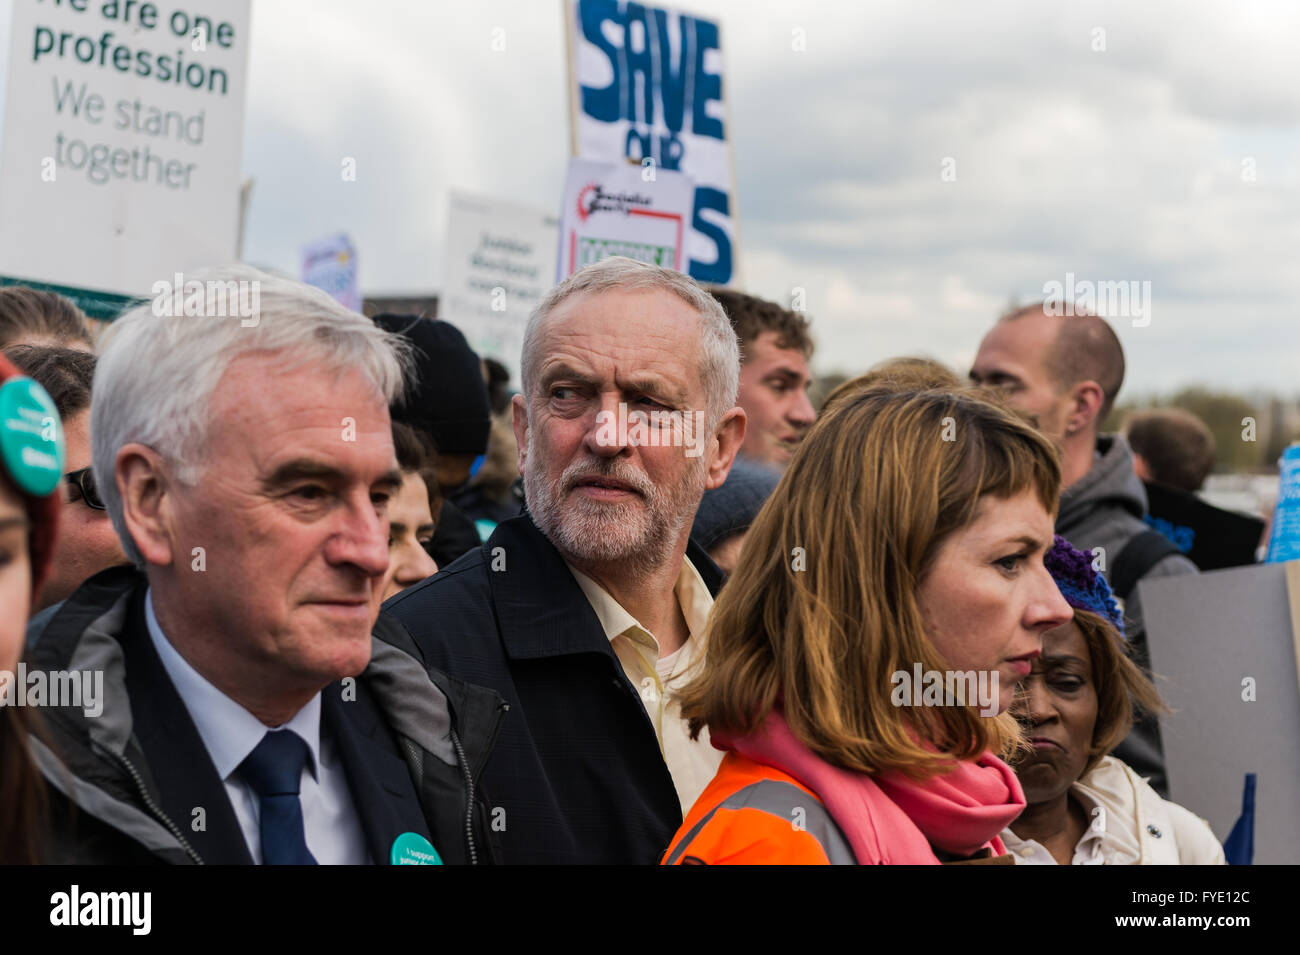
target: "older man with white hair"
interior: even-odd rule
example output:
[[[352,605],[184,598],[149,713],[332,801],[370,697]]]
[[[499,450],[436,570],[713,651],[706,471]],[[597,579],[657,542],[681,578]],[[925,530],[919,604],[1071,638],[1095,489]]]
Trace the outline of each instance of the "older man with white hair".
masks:
[[[76,590],[38,638],[31,665],[44,670],[102,673],[101,713],[66,704],[47,710],[53,745],[33,741],[49,783],[58,791],[48,852],[50,861],[305,864],[384,864],[489,861],[494,855],[476,774],[487,757],[503,708],[496,694],[427,672],[407,634],[389,620],[376,625],[374,608],[388,560],[386,506],[400,484],[387,407],[402,391],[404,354],[390,336],[313,288],[243,267],[187,277],[181,309],[165,294],[118,320],[96,371],[92,406],[93,466],[105,503],[133,566],[103,571]]]
[[[529,318],[521,362],[523,394],[514,398],[514,422],[528,513],[500,524],[483,546],[389,601],[384,610],[405,624],[431,664],[498,690],[513,708],[484,777],[493,797],[493,820],[506,862],[655,863],[721,757],[705,739],[691,741],[672,699],[700,642],[721,574],[688,536],[702,493],[723,483],[745,434],[745,413],[735,405],[739,367],[737,339],[720,305],[683,274],[622,258],[611,258],[582,270],[551,291]]]

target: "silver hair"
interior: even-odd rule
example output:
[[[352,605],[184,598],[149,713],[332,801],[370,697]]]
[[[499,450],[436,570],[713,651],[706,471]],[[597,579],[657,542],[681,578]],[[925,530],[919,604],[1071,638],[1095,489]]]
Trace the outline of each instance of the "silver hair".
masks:
[[[631,289],[657,289],[669,292],[690,305],[700,316],[700,345],[702,372],[707,398],[710,427],[716,427],[723,414],[735,405],[740,371],[739,342],[725,311],[711,295],[685,274],[622,256],[614,256],[584,267],[551,290],[531,313],[526,327],[521,356],[521,381],[525,399],[531,402],[536,369],[540,360],[537,345],[543,325],[552,311],[567,299],[578,294]]]
[[[311,365],[336,374],[361,369],[387,405],[401,399],[409,360],[409,345],[359,314],[346,309],[324,292],[287,278],[242,265],[177,274],[154,284],[153,299],[114,321],[97,365],[92,388],[91,423],[93,465],[96,482],[126,554],[140,567],[144,560],[124,524],[123,505],[115,479],[115,459],[120,448],[132,442],[152,447],[176,472],[178,479],[190,486],[199,480],[204,462],[210,400],[229,364],[243,354],[257,352],[283,355],[286,367]]]

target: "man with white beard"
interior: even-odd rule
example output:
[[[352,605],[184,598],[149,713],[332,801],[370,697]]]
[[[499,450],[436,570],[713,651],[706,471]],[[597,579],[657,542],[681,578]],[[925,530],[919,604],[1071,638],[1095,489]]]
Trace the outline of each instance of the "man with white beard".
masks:
[[[511,707],[482,780],[504,861],[524,863],[656,863],[691,803],[712,777],[721,756],[704,737],[692,742],[672,700],[701,639],[721,574],[688,536],[703,491],[723,484],[744,437],[745,413],[735,405],[739,368],[738,342],[722,309],[704,290],[682,274],[620,257],[586,267],[552,290],[529,318],[521,363],[523,394],[514,398],[514,421],[528,512],[500,525],[484,545],[391,600],[383,609],[407,627],[432,667],[501,692]]]

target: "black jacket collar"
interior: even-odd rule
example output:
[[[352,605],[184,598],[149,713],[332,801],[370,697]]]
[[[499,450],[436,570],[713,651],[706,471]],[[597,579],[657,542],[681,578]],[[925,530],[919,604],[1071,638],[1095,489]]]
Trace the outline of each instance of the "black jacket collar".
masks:
[[[322,729],[336,746],[372,860],[377,865],[390,865],[393,842],[403,833],[414,832],[429,840],[430,834],[407,765],[398,753],[392,734],[382,720],[363,682],[356,681],[354,694],[345,701],[341,682],[333,684],[322,691]]]
[[[595,613],[561,555],[527,513],[499,524],[482,549],[505,650],[511,659],[530,659],[591,652],[611,653],[608,641]],[[715,598],[723,580],[722,574],[703,549],[690,540],[686,554]]]
[[[133,594],[125,625],[119,637],[126,663],[126,683],[135,736],[146,759],[140,771],[148,774],[156,788],[163,812],[180,828],[185,837],[206,864],[252,864],[240,825],[200,735],[184,703],[167,674],[148,633],[144,610],[145,587],[139,587]]]
[[[161,797],[163,811],[178,825],[205,862],[220,864],[251,864],[246,842],[221,781],[185,705],[168,676],[148,634],[144,613],[144,587],[136,591],[121,639],[127,664],[127,686],[136,734]],[[362,679],[349,684],[346,702],[341,680],[322,690],[322,739],[328,738],[337,750],[371,859],[378,865],[389,864],[393,841],[408,830],[429,839],[429,832],[407,768]],[[203,809],[204,829],[194,830],[195,809]]]
[[[159,806],[205,863],[250,863],[242,831],[196,727],[160,660],[148,634],[144,611],[147,580],[133,567],[117,567],[91,577],[49,620],[29,654],[30,667],[48,670],[68,669],[86,630],[125,600],[124,613],[113,637],[120,646],[126,696],[108,697],[105,706],[130,705],[132,737],[126,753],[139,773],[149,799]],[[408,768],[365,680],[357,678],[345,703],[339,681],[322,690],[322,728],[337,748],[372,859],[379,864],[388,864],[393,840],[405,831],[429,838],[429,830]],[[106,776],[80,713],[63,707],[48,714],[57,731],[57,750],[74,775],[91,778],[123,800],[137,803],[142,796],[123,772]],[[435,681],[453,703],[477,716],[474,731],[465,737],[470,762],[480,770],[491,749],[500,701],[496,694],[436,675]],[[386,641],[421,659],[405,630],[390,622],[382,625]]]

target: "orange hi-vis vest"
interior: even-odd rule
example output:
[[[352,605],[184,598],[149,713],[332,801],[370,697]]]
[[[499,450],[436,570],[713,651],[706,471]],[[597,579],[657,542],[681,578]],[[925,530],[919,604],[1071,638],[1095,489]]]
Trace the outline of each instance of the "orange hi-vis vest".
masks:
[[[670,845],[661,864],[811,865],[856,864],[856,857],[846,837],[816,795],[789,774],[728,751],[716,775],[692,807]]]

